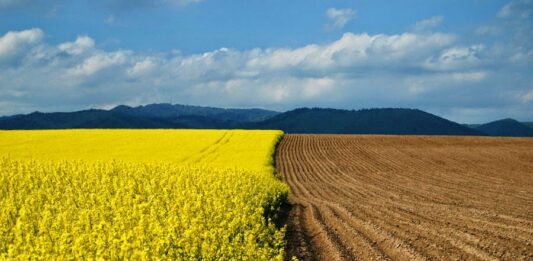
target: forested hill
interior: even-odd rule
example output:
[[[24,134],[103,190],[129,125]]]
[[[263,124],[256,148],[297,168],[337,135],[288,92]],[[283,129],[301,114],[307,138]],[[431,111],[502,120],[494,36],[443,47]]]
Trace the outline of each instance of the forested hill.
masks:
[[[264,121],[250,124],[253,128],[268,129],[281,129],[288,133],[360,134],[398,134],[441,135],[485,135],[480,132],[459,124],[439,117],[417,109],[399,109],[395,108],[377,109],[351,110],[345,110],[314,108],[302,108],[280,114]]]

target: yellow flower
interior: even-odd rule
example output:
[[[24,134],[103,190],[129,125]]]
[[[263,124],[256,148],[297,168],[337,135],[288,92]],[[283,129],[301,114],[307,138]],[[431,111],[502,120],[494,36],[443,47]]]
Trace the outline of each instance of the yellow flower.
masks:
[[[0,209],[0,259],[141,259],[235,259],[262,260],[283,258],[284,229],[276,229],[270,220],[287,197],[288,187],[275,177],[272,157],[276,144],[282,135],[279,131],[158,130],[62,130],[58,131],[0,131]]]

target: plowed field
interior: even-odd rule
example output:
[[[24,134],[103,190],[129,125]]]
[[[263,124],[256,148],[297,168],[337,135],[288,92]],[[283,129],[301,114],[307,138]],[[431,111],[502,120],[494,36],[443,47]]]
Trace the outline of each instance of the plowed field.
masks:
[[[533,139],[468,137],[376,136],[324,135],[286,135],[279,147],[276,159],[277,168],[291,188],[290,202],[292,206],[288,218],[288,256],[296,256],[302,259],[337,260],[458,260],[533,260]]]

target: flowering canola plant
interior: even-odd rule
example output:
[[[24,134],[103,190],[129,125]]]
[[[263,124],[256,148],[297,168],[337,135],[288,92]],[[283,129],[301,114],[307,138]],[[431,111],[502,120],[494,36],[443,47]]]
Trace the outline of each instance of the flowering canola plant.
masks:
[[[287,200],[288,187],[275,177],[272,159],[276,144],[284,133],[276,131],[207,130],[60,130],[56,131],[0,131],[0,259],[147,259],[266,260],[283,258],[284,230],[276,227],[273,222],[281,204]]]

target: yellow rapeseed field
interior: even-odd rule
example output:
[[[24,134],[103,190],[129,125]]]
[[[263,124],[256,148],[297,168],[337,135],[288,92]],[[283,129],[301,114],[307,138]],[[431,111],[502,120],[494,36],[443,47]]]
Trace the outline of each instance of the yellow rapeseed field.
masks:
[[[274,176],[272,161],[275,145],[282,136],[281,131],[165,130],[58,130],[54,131],[0,131],[0,244],[0,258],[45,259],[147,259],[262,260],[283,258],[284,230],[276,227],[272,220],[287,196],[288,188]]]

